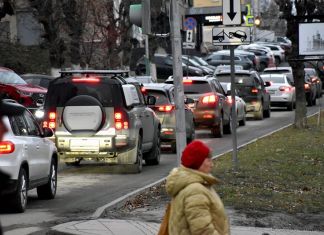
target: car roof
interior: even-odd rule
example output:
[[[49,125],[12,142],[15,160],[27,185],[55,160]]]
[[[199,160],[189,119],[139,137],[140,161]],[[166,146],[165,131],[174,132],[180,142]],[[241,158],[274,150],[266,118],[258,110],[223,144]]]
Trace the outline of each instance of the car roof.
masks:
[[[272,71],[279,70],[277,71],[284,70],[288,70],[292,71],[292,67],[272,67],[268,68],[265,68],[264,71]]]
[[[0,67],[0,72],[8,72],[6,71],[14,72],[14,71],[8,68],[4,67]]]
[[[66,71],[60,71],[61,76],[63,74],[100,74],[104,75],[108,74],[117,75],[124,75],[129,74],[129,71],[127,70],[70,70]]]
[[[256,73],[254,70],[235,70],[234,73],[237,74],[246,74],[250,75]],[[229,70],[222,70],[224,71],[220,71],[220,72],[216,74],[219,75],[225,74],[229,74],[232,72]]]
[[[149,89],[164,90],[168,90],[174,87],[174,85],[173,84],[161,83],[147,83],[143,84],[145,88]]]
[[[35,74],[27,73],[29,74],[25,74],[19,75],[23,78],[42,78],[55,79],[55,77],[49,75],[43,74]]]
[[[287,75],[285,74],[261,74],[261,77],[287,77]]]

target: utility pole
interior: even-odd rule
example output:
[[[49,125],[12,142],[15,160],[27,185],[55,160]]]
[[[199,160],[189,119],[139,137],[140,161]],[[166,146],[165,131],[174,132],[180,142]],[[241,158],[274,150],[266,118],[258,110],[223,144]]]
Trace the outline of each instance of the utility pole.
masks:
[[[145,39],[145,59],[146,75],[150,76],[150,70],[149,51],[149,35],[151,32],[151,21],[150,0],[142,0],[142,7],[143,5],[142,12],[142,33]]]
[[[186,145],[186,135],[185,122],[184,99],[183,79],[182,56],[182,40],[180,31],[181,27],[180,22],[181,17],[179,13],[179,5],[178,0],[171,0],[171,20],[170,24],[171,28],[171,33],[173,64],[173,77],[175,89],[176,121],[176,136],[177,158],[177,165],[179,166],[181,162],[181,156],[182,152]]]

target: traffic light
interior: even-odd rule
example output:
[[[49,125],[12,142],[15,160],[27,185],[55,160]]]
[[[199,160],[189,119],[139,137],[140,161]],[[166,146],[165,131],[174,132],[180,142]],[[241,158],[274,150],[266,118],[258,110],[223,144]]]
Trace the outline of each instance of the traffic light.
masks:
[[[131,23],[136,25],[137,26],[142,28],[142,33],[145,34],[150,34],[151,32],[151,17],[150,4],[150,0],[142,0],[142,3],[140,4],[134,4],[130,5],[129,13],[130,21]]]
[[[258,16],[256,16],[254,20],[254,24],[257,28],[258,27],[261,25],[261,18]]]

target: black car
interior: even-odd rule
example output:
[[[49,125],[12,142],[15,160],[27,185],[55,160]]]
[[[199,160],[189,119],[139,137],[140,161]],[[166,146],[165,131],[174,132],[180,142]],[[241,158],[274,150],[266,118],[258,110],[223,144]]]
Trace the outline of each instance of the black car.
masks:
[[[214,74],[213,73],[214,70],[210,69],[208,66],[202,65],[197,62],[194,60],[189,57],[191,56],[183,55],[182,58],[183,63],[187,65],[187,66],[191,66],[196,67],[202,70],[204,75]],[[184,75],[186,72],[186,70],[184,70]]]
[[[173,59],[171,55],[163,54],[155,54],[152,60],[152,62],[156,65],[157,79],[161,81],[165,81],[168,77],[173,75]],[[202,70],[196,67],[190,66],[183,63],[182,65],[183,69],[183,72],[184,76],[203,76],[203,73],[204,74]],[[136,71],[135,71],[137,75],[145,74],[146,70],[145,65],[145,61],[143,57],[137,62],[136,69]]]
[[[270,99],[270,94],[266,91],[265,87],[270,85],[269,81],[265,83],[256,71],[250,71],[242,70],[240,71],[235,71],[235,79],[236,87],[239,91],[239,95],[246,103],[247,114],[252,114],[255,119],[261,120],[265,117],[270,117],[271,110]],[[229,71],[224,71],[217,74],[217,79],[221,82],[231,82],[231,75]]]

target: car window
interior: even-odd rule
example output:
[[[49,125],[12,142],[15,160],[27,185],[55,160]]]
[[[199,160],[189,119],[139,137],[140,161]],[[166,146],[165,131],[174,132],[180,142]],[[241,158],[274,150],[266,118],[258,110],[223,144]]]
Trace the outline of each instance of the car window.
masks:
[[[32,116],[29,112],[25,111],[24,113],[24,117],[26,121],[27,127],[28,135],[33,136],[40,136],[40,134],[41,134],[38,126],[37,126],[36,122]]]
[[[285,83],[285,78],[281,76],[266,76],[268,77],[262,76],[262,79],[265,81],[267,81],[275,83]]]
[[[135,85],[136,89],[139,99],[141,105],[144,105],[145,104],[145,100],[142,92],[141,91],[141,86],[137,85]]]
[[[22,115],[18,115],[16,116],[10,117],[10,120],[14,134],[18,136],[27,136],[28,134],[27,126],[25,121]]]
[[[184,93],[187,94],[198,94],[212,92],[212,91],[211,87],[207,81],[193,81],[190,83],[184,83]]]
[[[156,99],[156,103],[154,104],[159,105],[166,105],[170,104],[170,101],[165,92],[156,90],[147,90],[147,94],[155,97]]]
[[[0,83],[7,84],[26,84],[26,82],[19,76],[15,73],[11,71],[1,71],[0,74]]]
[[[40,79],[40,83],[39,84],[41,87],[48,88],[49,84],[51,80],[50,79],[42,78],[44,79]]]
[[[36,85],[40,85],[40,79],[38,78],[26,78],[25,81],[30,84]]]
[[[225,95],[225,93],[222,87],[218,82],[219,81],[214,80],[212,81],[215,87],[216,91],[217,92],[221,94]]]
[[[243,85],[253,86],[254,85],[254,81],[253,80],[249,74],[235,74],[235,80],[236,84]],[[230,74],[219,74],[218,73],[217,78],[219,81],[220,82],[231,82],[231,78]]]
[[[101,104],[105,107],[113,107],[122,105],[124,103],[121,88],[119,84],[115,84],[102,81],[98,83],[74,83],[71,81],[66,81],[64,78],[62,81],[58,81],[50,85],[46,96],[45,105],[47,107],[64,107],[67,101],[76,96],[81,95],[88,95],[93,97],[99,100]]]
[[[263,74],[281,74],[290,73],[290,71],[288,70],[265,70],[264,69]]]

